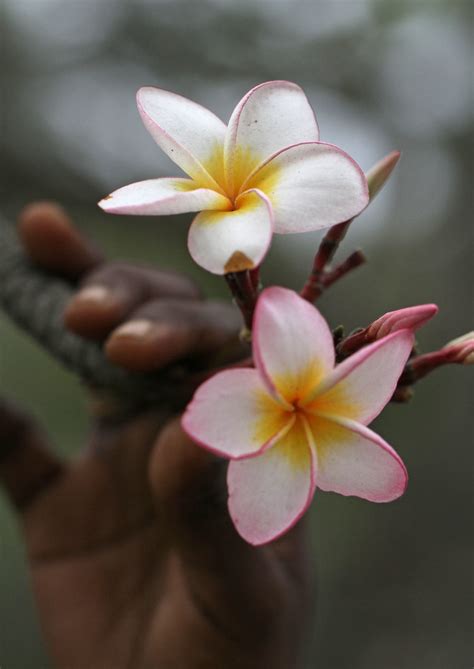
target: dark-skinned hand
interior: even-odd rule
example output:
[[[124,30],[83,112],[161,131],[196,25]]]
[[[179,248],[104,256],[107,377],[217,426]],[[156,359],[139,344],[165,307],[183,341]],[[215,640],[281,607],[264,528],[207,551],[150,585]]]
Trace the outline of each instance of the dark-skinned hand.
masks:
[[[26,543],[33,587],[45,640],[55,668],[67,669],[297,669],[313,598],[308,563],[304,520],[280,540],[257,549],[245,543],[235,531],[226,510],[225,463],[193,444],[180,428],[179,418],[160,406],[131,415],[117,407],[93,416],[89,442],[71,463],[56,458],[42,431],[20,410],[5,400],[0,402],[0,478],[18,512]],[[109,263],[74,229],[64,211],[54,204],[38,203],[27,207],[20,216],[19,233],[26,253],[39,267],[78,283],[78,291],[66,309],[64,326],[84,337],[102,342],[110,361],[129,369],[156,370],[184,359],[204,361],[235,344],[241,319],[229,304],[201,300],[195,287],[181,276],[125,264]]]

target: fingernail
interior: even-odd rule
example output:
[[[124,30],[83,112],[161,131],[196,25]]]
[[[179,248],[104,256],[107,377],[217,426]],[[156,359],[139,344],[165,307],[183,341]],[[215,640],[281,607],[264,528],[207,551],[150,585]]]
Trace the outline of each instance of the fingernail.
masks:
[[[80,290],[74,297],[74,301],[101,303],[111,298],[112,295],[110,290],[106,287],[99,285],[94,286],[88,286]]]
[[[144,319],[138,319],[136,320],[131,320],[125,323],[114,330],[111,337],[119,337],[123,336],[132,337],[142,337],[148,334],[152,330],[156,330],[156,325],[151,321]]]

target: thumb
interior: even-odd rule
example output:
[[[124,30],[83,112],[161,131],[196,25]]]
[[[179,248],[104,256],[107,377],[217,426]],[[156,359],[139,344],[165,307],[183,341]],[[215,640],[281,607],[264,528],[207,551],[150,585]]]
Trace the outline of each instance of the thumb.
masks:
[[[248,544],[239,536],[232,523],[227,508],[226,472],[227,463],[194,444],[182,430],[179,419],[174,419],[162,431],[152,452],[149,475],[154,494],[171,547],[178,557],[196,606],[206,612],[207,617],[219,622],[220,627],[229,630],[241,629],[251,636],[258,628],[257,621],[266,620],[271,626],[278,602],[286,601],[289,592],[288,575],[275,553],[274,547],[265,546],[255,547]]]
[[[183,533],[190,534],[200,534],[209,532],[216,526],[216,517],[227,516],[225,475],[226,463],[195,444],[182,430],[179,418],[175,418],[168,423],[159,435],[151,457],[149,474],[152,489],[159,505],[165,511],[167,523],[172,524],[171,532],[182,538]]]

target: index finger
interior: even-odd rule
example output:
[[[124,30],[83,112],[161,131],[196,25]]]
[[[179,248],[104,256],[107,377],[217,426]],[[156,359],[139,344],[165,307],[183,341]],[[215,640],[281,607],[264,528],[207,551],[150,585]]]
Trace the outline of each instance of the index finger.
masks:
[[[18,219],[18,233],[22,244],[30,259],[41,268],[73,280],[78,279],[103,261],[103,255],[90,241],[85,239],[74,226],[68,214],[58,203],[46,201],[39,201],[27,205],[20,213]]]

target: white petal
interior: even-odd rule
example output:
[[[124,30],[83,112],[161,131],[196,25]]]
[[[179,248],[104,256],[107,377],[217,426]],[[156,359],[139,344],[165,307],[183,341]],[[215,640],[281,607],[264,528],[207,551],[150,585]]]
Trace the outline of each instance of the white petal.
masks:
[[[148,180],[131,184],[117,190],[99,202],[99,206],[107,213],[145,215],[163,215],[210,210],[227,210],[231,208],[231,202],[224,196],[214,190],[201,188],[192,180],[180,178],[162,178]]]
[[[314,113],[302,89],[294,83],[286,81],[270,81],[257,86],[247,93],[236,107],[230,119],[226,135],[224,152],[227,178],[231,190],[257,167],[273,154],[287,146],[306,141],[318,141],[319,133]]]
[[[333,368],[335,359],[332,334],[326,322],[317,309],[293,291],[279,287],[270,287],[263,291],[258,301],[255,313],[253,329],[253,351],[256,364],[270,390],[277,397],[281,396],[287,401],[292,403],[307,396]]]
[[[413,347],[414,338],[411,330],[400,330],[362,349],[337,366],[332,373],[324,380],[324,384],[317,390],[317,395],[308,407],[311,411],[325,415],[346,417],[364,424],[370,423],[390,400],[394,392],[399,378]]]
[[[138,91],[137,98],[138,109],[146,127],[159,146],[180,168],[203,186],[212,188],[224,181],[223,164],[223,150],[226,127],[222,121],[210,111],[198,104],[174,93],[153,87],[143,87]]]
[[[369,202],[367,183],[363,172],[353,159],[340,149],[332,145],[318,142],[310,142],[289,147],[274,156],[262,167],[258,169],[243,188],[259,188],[270,198],[275,218],[275,232],[282,233],[305,232],[331,226],[350,219],[359,214]]]
[[[306,511],[314,495],[316,475],[316,460],[301,421],[297,421],[289,432],[273,446],[261,455],[250,459],[231,462],[228,469],[229,511],[238,532],[245,540],[254,545],[258,545],[271,541],[290,529]]]
[[[192,439],[209,450],[217,454],[234,459],[254,455],[271,444],[277,438],[286,432],[291,426],[295,417],[271,399],[256,369],[234,369],[218,373],[198,388],[182,419],[183,428]]]
[[[318,457],[318,468],[317,487],[326,491],[332,491],[346,496],[352,495],[376,502],[386,502],[394,500],[404,493],[407,483],[407,474],[404,464],[396,452],[378,435],[366,427],[351,421],[339,419],[337,422],[319,417],[309,418]]]
[[[267,199],[263,194],[256,191],[250,191],[243,197],[239,198],[239,208],[233,211],[219,212],[202,212],[194,220],[189,231],[188,246],[191,255],[196,262],[205,269],[216,274],[222,274],[250,269],[257,266],[261,262],[267,251],[271,241],[273,230],[273,221],[271,207]]]

